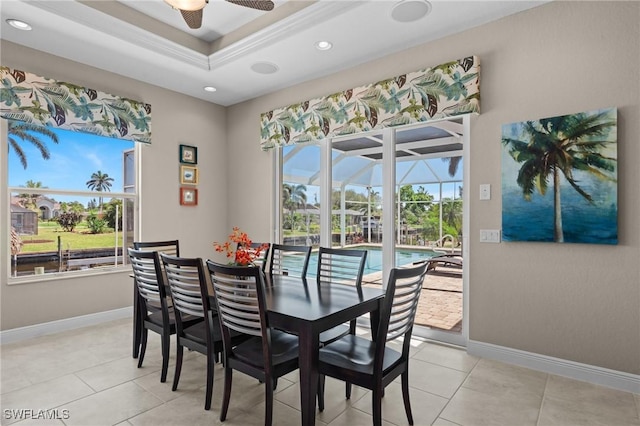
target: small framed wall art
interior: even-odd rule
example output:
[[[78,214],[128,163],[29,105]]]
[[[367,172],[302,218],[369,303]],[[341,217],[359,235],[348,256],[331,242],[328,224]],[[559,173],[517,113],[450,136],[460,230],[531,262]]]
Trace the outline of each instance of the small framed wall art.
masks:
[[[198,191],[196,188],[180,187],[180,205],[189,206],[196,206],[198,202]]]
[[[182,165],[180,168],[180,184],[198,184],[198,171],[197,167],[188,166]]]
[[[193,146],[179,144],[179,159],[181,163],[186,164],[193,164],[193,165],[197,164],[197,147]]]

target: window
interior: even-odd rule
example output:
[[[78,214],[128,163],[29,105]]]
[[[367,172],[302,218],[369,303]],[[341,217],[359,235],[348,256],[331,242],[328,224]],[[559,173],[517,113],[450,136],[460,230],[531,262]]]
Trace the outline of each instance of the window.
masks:
[[[10,194],[11,238],[11,277],[21,277],[42,274],[73,273],[80,270],[112,268],[127,263],[126,248],[134,240],[138,197],[136,186],[136,152],[135,142],[14,122],[9,122],[8,189]]]

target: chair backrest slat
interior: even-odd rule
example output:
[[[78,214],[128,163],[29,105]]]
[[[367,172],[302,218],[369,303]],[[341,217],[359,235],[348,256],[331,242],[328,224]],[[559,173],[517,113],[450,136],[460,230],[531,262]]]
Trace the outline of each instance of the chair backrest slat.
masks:
[[[318,254],[318,261],[317,280],[338,283],[352,284],[359,287],[361,285],[367,254],[366,250],[335,249],[331,248],[320,247]]]
[[[263,291],[257,275],[241,276],[236,275],[237,273],[260,269],[255,267],[246,267],[239,271],[208,261],[207,266],[209,270],[219,313],[222,325],[238,332],[256,336],[263,336],[263,320],[260,310],[259,292]]]
[[[186,314],[204,318],[209,308],[206,293],[206,282],[204,278],[202,263],[201,259],[185,259],[163,253],[160,255],[164,263],[165,271],[171,294],[175,311]]]
[[[134,242],[133,245],[136,250],[151,251],[155,251],[160,253],[164,253],[169,255],[178,257],[180,256],[179,245],[179,240],[167,240],[165,241],[142,241]]]
[[[379,342],[387,342],[403,336],[403,345],[402,356],[406,358],[409,351],[411,334],[420,297],[423,282],[425,278],[428,265],[425,263],[413,268],[398,268],[392,269],[386,291],[377,338]],[[376,353],[376,365],[381,369],[385,345],[378,345]]]
[[[306,277],[311,251],[311,246],[301,246],[277,244],[271,244],[271,255],[269,271],[271,275],[294,275],[304,277]],[[299,267],[293,262],[298,263],[297,260],[302,260],[302,266],[298,272]],[[297,255],[298,259],[294,260]]]
[[[154,252],[142,251],[129,248],[128,253],[139,295],[146,301],[160,302],[162,298],[166,297],[163,278],[161,271],[159,256]]]

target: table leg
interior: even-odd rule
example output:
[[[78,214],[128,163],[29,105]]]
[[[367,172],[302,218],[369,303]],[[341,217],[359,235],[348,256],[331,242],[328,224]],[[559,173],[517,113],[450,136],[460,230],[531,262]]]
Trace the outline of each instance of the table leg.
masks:
[[[314,332],[310,329],[305,330],[301,330],[299,334],[299,361],[300,389],[302,420],[302,426],[313,426],[315,423],[316,395],[318,383],[318,362],[319,340],[319,333]]]
[[[133,309],[133,339],[132,358],[138,358],[141,344],[141,333],[142,335],[139,301],[137,286],[134,278],[134,282]]]
[[[380,311],[381,313],[383,299],[378,300],[377,310],[371,311],[369,315],[370,319],[370,323],[372,338],[374,341],[376,340],[379,326],[380,316]]]

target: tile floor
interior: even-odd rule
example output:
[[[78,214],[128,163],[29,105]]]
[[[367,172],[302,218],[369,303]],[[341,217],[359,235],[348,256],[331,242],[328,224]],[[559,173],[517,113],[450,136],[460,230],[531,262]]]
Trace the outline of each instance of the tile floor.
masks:
[[[149,333],[149,345],[143,368],[137,369],[137,361],[131,358],[131,320],[119,320],[103,324],[0,346],[1,377],[0,400],[1,424],[31,425],[207,425],[218,424],[222,393],[222,369],[216,369],[213,408],[208,412],[204,410],[205,365],[203,355],[186,352],[179,389],[172,393],[173,362],[166,383],[159,382],[160,357],[159,338],[156,333]],[[640,396],[468,355],[463,350],[426,342],[417,342],[412,349],[411,397],[415,424],[444,426],[459,425],[625,425],[640,426]],[[344,384],[327,378],[325,411],[317,414],[317,425],[370,425],[372,420],[369,391],[355,387],[350,401],[344,399]],[[254,380],[236,372],[234,376],[232,397],[226,425],[262,425],[264,412],[263,387]],[[300,425],[298,376],[295,372],[280,379],[275,397],[274,425]],[[399,383],[392,383],[387,389],[383,404],[384,425],[407,425]],[[51,410],[57,419],[23,419],[15,419],[16,409],[28,409],[33,416],[44,415],[37,410]]]

